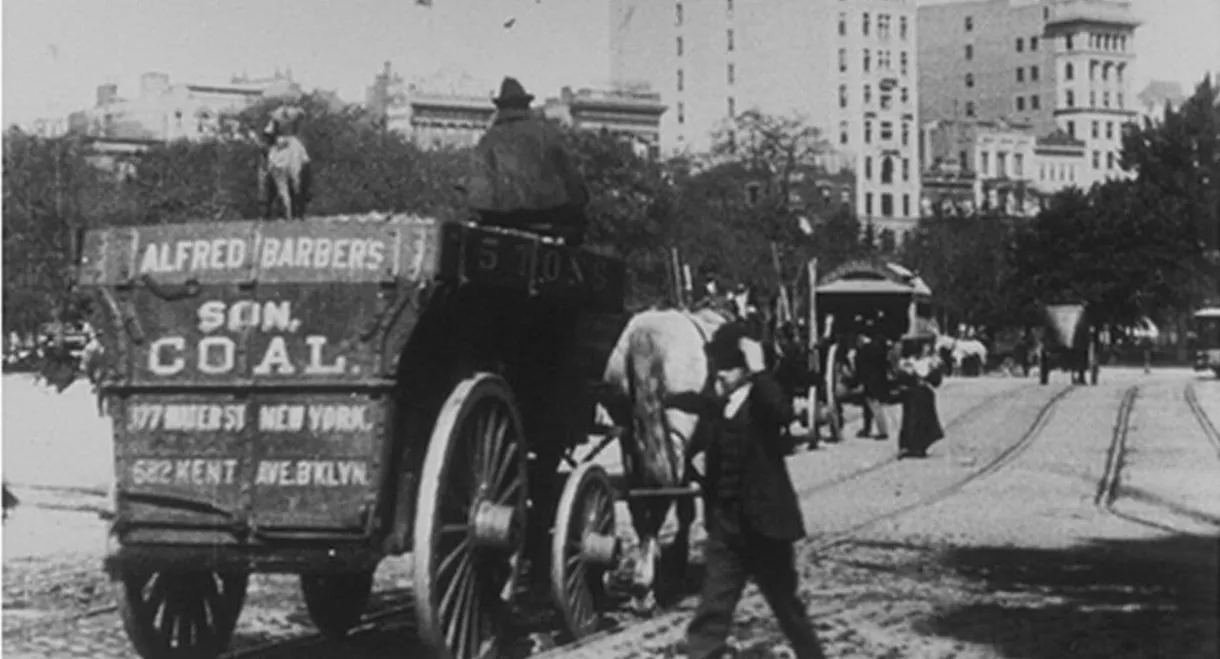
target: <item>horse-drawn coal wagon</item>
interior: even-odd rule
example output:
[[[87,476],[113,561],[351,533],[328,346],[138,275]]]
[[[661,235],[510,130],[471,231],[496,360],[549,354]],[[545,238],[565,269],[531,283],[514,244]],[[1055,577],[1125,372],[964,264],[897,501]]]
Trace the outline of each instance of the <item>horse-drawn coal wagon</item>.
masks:
[[[303,222],[237,222],[106,228],[86,233],[79,257],[79,285],[93,295],[106,354],[98,391],[107,402],[115,430],[115,511],[107,559],[127,632],[141,657],[208,656],[223,651],[234,632],[251,572],[297,573],[310,616],[323,633],[342,637],[359,621],[372,587],[374,570],[384,557],[412,552],[415,607],[420,636],[441,655],[458,659],[494,655],[527,564],[550,565],[556,602],[573,635],[587,634],[594,622],[599,578],[617,558],[613,500],[617,495],[601,468],[582,464],[563,485],[555,479],[561,459],[590,438],[597,383],[623,326],[624,267],[620,261],[526,233],[428,219],[374,215],[309,219]]]
[[[1071,372],[1074,383],[1085,384],[1087,375],[1090,383],[1096,386],[1099,376],[1099,361],[1097,355],[1096,337],[1091,324],[1086,306],[1082,304],[1053,304],[1044,307],[1041,347],[1039,353],[1039,371],[1041,384],[1048,384],[1051,370],[1062,369]]]

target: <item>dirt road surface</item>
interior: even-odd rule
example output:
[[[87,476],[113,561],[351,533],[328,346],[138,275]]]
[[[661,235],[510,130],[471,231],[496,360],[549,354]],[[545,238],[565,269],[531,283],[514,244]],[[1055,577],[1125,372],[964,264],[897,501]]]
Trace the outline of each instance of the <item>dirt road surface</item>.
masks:
[[[1031,379],[951,379],[940,390],[939,406],[948,434],[927,460],[894,461],[895,443],[855,438],[854,425],[846,442],[793,456],[790,465],[811,536],[801,546],[802,591],[832,657],[1026,658],[1093,657],[1216,657],[1216,538],[1220,528],[1220,448],[1193,412],[1198,410],[1220,427],[1220,383],[1182,371],[1103,370],[1101,387],[1069,387],[1062,373],[1044,388]],[[102,528],[95,515],[38,508],[22,509],[5,525],[4,655],[18,657],[135,657],[120,628],[98,570]],[[255,576],[234,643],[238,650],[311,633],[293,577]],[[583,646],[554,648],[547,656],[631,658],[679,656],[684,628],[695,602],[693,598],[649,620],[619,615],[628,628]],[[305,659],[342,656],[356,659],[419,656],[405,613],[360,632],[344,643],[307,643],[253,656]],[[745,657],[784,656],[784,641],[756,592],[750,589],[740,609],[733,641]],[[411,576],[404,559],[383,562],[374,609],[407,601]],[[548,646],[543,633],[514,648],[520,657]],[[18,481],[9,459],[10,427],[5,413],[5,475]],[[76,467],[76,482],[61,483],[60,490],[96,478],[90,467]],[[63,493],[25,488],[26,496],[50,498],[52,507]],[[630,533],[625,507],[620,506],[622,533]]]

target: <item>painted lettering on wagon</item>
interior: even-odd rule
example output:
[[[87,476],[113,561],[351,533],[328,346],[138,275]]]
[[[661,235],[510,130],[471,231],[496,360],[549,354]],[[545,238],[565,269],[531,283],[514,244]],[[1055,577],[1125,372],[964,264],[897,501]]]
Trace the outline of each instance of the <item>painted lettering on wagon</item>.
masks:
[[[368,463],[358,460],[267,460],[257,463],[255,485],[264,486],[295,487],[317,486],[330,487],[365,486],[369,484]],[[128,471],[133,485],[222,486],[236,484],[240,461],[235,458],[184,458],[176,459],[142,458],[132,461]]]
[[[245,428],[247,407],[243,404],[135,404],[130,407],[127,416],[129,431],[218,431],[239,432]]]
[[[386,241],[372,238],[335,238],[302,236],[282,238],[265,237],[258,244],[257,262],[263,270],[290,268],[325,270],[378,270],[384,266],[386,258]],[[167,273],[238,269],[249,265],[249,255],[256,251],[246,239],[220,238],[208,240],[185,240],[153,242],[146,245],[141,256],[139,269],[141,273]]]
[[[316,433],[373,431],[373,424],[368,417],[369,406],[360,404],[322,404],[300,405],[283,404],[262,407],[259,411],[258,422],[260,431],[295,432],[307,429]]]
[[[368,484],[367,463],[362,461],[342,460],[335,461],[325,460],[278,460],[260,462],[258,466],[255,485],[293,487],[316,485],[333,487],[346,486],[363,486]]]
[[[129,474],[134,485],[200,485],[217,486],[234,484],[239,460],[232,458],[210,459],[193,458],[182,459],[138,459],[133,461],[129,469]]]
[[[291,301],[257,301],[245,300],[230,303],[214,300],[205,302],[197,309],[198,329],[207,336],[193,343],[182,336],[168,336],[157,339],[150,344],[148,355],[148,370],[154,374],[163,377],[178,375],[187,369],[188,360],[194,363],[198,372],[207,375],[223,375],[235,371],[238,344],[232,337],[215,333],[223,329],[233,333],[256,329],[266,333],[277,331],[292,334],[300,329],[301,321],[293,316]],[[341,355],[327,361],[328,338],[323,335],[306,335],[304,341],[309,354],[303,364],[293,358],[284,334],[275,334],[270,339],[265,350],[252,367],[253,375],[294,375],[299,371],[306,375],[339,375],[347,372],[347,359]]]

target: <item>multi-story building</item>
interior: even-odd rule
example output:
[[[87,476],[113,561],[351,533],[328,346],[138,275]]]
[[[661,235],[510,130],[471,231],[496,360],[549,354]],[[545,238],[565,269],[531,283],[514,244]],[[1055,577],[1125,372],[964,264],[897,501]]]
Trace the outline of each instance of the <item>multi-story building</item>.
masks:
[[[230,127],[229,123],[237,113],[263,98],[290,97],[301,94],[301,87],[292,80],[291,73],[276,72],[274,76],[262,79],[234,76],[229,85],[171,84],[168,74],[157,72],[142,75],[139,95],[132,99],[119,98],[117,84],[103,84],[97,88],[97,102],[93,108],[72,114],[69,119],[70,129],[94,137],[111,139],[171,141],[179,139],[196,140],[214,137]]]
[[[1059,129],[1084,142],[1089,161],[1077,183],[1086,188],[1098,181],[1123,175],[1118,163],[1123,125],[1135,119],[1135,104],[1129,89],[1131,66],[1135,60],[1134,31],[1139,24],[1131,12],[1130,2],[1123,0],[979,0],[922,5],[918,11],[921,121],[941,119],[1006,119],[1031,124],[1038,135],[1047,135]]]
[[[1038,139],[1032,125],[995,121],[969,120],[938,120],[925,123],[920,134],[924,211],[948,205],[967,212],[977,209],[989,209],[1015,216],[1033,215],[1049,195],[1076,184],[1079,174],[1087,166],[1084,143],[1059,130]]]
[[[1141,115],[1154,121],[1162,121],[1166,108],[1178,108],[1188,97],[1179,83],[1159,80],[1152,80],[1136,97],[1138,102]]]
[[[918,108],[915,1],[908,0],[611,0],[611,77],[619,84],[643,83],[660,92],[662,102],[671,109],[661,119],[662,151],[707,152],[716,130],[743,111],[754,108],[768,114],[797,116],[822,130],[856,176],[854,209],[861,218],[900,232],[910,228],[918,216],[920,177],[915,164]]]
[[[409,136],[423,148],[473,146],[485,132],[495,113],[492,91],[481,95],[472,92],[473,79],[460,75],[461,80],[449,80],[444,76],[408,82],[391,70],[388,61],[367,91],[366,102],[371,113],[382,117],[387,127]],[[581,130],[605,130],[632,138],[641,154],[656,155],[659,151],[660,120],[666,109],[657,93],[641,88],[606,90],[581,89],[576,92],[565,86],[557,97],[548,98],[534,109],[538,114]]]

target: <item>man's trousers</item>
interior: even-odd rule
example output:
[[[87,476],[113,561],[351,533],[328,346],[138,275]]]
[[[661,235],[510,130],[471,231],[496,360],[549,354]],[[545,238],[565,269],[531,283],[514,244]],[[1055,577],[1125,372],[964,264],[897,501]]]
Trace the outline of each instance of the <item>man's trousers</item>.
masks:
[[[792,542],[779,541],[748,531],[742,534],[711,533],[705,547],[706,570],[701,602],[688,629],[688,656],[694,659],[711,659],[725,656],[733,615],[748,579],[754,580],[770,606],[780,627],[788,638],[798,659],[819,659],[825,657],[803,603],[797,593],[798,577],[795,566]]]

